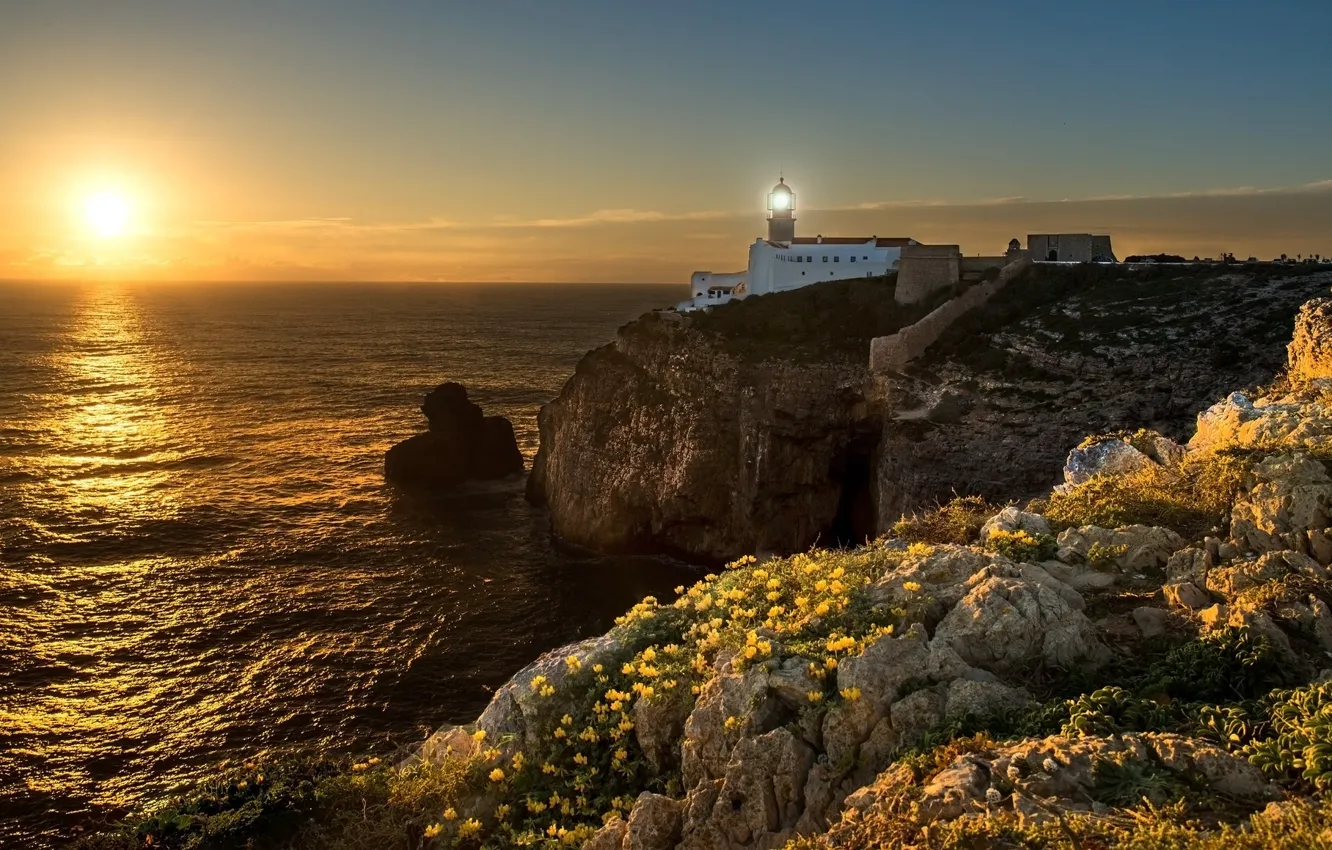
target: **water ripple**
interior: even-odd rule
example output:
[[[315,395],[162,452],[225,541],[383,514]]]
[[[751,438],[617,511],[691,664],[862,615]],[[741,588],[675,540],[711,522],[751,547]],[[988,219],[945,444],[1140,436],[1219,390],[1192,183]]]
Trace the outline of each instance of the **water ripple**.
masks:
[[[510,674],[542,649],[607,628],[614,616],[647,592],[662,595],[693,574],[683,567],[645,559],[585,558],[551,549],[542,516],[524,503],[520,477],[432,497],[399,493],[381,480],[383,450],[421,428],[420,396],[439,380],[463,380],[481,405],[512,419],[525,453],[535,451],[535,409],[556,393],[582,352],[605,342],[625,320],[678,297],[670,287],[75,286],[2,284],[0,293],[0,497],[0,845],[45,846],[227,762],[292,747],[360,751],[409,743],[439,723],[470,718]]]

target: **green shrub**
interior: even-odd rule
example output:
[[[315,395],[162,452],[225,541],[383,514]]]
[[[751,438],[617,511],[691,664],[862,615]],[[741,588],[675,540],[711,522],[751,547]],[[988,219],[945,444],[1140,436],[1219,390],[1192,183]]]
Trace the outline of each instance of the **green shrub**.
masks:
[[[1251,454],[1238,452],[1219,452],[1199,457],[1189,455],[1177,470],[1154,466],[1129,473],[1098,475],[1066,492],[1053,492],[1045,506],[1045,517],[1059,528],[1092,525],[1111,528],[1134,524],[1169,527],[1190,540],[1195,540],[1224,523],[1232,502],[1251,463]]]
[[[1017,562],[1037,563],[1054,558],[1057,550],[1057,542],[1053,536],[1046,534],[1033,534],[1024,530],[1010,531],[1000,529],[992,531],[984,547]]]
[[[992,504],[978,496],[955,497],[947,503],[909,517],[903,516],[892,528],[891,533],[893,537],[910,542],[965,545],[975,540],[985,521],[999,511],[1000,507]]]

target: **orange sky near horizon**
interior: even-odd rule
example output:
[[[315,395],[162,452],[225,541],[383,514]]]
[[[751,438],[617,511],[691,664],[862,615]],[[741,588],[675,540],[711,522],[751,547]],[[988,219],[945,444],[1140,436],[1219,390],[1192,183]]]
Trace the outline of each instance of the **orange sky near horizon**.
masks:
[[[897,21],[891,8],[864,3],[852,32],[832,18],[808,21],[809,54],[772,53],[772,33],[754,24],[755,7],[693,4],[669,14],[589,1],[561,9],[524,3],[525,12],[394,0],[382,6],[298,0],[270,7],[159,0],[107,4],[78,0],[23,4],[0,4],[0,279],[285,280],[686,282],[691,270],[740,271],[750,242],[765,232],[763,200],[781,170],[797,193],[801,234],[908,236],[924,242],[960,243],[965,253],[1001,254],[1010,238],[1041,232],[1109,232],[1118,256],[1161,251],[1190,256],[1332,254],[1332,168],[1326,158],[1327,111],[1307,110],[1332,88],[1328,53],[1294,48],[1319,27],[1249,39],[1250,60],[1237,65],[1219,37],[1250,12],[1242,0],[1224,0],[1207,20],[1158,14],[1150,33],[1132,23],[1096,19],[1100,42],[1069,41],[1039,18],[963,0],[912,12],[916,35],[884,52],[875,33]],[[90,225],[86,208],[97,194],[128,205],[125,230]],[[957,40],[959,63],[941,65],[920,52],[933,35]],[[998,64],[981,60],[1005,35],[1023,47]],[[801,6],[773,0],[763,17],[793,15]],[[1255,109],[1290,120],[1236,120]]]

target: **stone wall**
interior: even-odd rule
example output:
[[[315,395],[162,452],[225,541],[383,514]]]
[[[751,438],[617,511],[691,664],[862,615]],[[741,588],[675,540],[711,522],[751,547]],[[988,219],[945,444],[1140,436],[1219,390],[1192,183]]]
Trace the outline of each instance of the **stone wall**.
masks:
[[[901,248],[895,298],[898,304],[913,304],[925,300],[933,293],[956,284],[960,278],[959,266],[961,255],[959,245],[914,245]]]
[[[871,342],[870,369],[872,373],[899,371],[906,363],[922,354],[959,318],[971,310],[982,305],[1030,265],[1030,261],[1023,259],[1005,266],[996,280],[977,284],[934,310],[914,324],[888,336],[874,338]]]

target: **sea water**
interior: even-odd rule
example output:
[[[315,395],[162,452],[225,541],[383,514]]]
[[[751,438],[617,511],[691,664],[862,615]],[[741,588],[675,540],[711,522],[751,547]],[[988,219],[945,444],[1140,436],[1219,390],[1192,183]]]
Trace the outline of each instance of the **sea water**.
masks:
[[[545,514],[524,502],[520,476],[433,496],[399,491],[382,480],[383,454],[392,444],[426,428],[418,407],[426,390],[445,380],[461,381],[486,412],[510,417],[528,462],[537,448],[536,413],[560,388],[585,350],[610,342],[618,325],[680,298],[679,286],[1,283],[0,288],[0,846],[54,844],[229,763],[287,751],[392,754],[443,723],[472,720],[498,685],[543,650],[604,630],[633,602],[695,578],[689,567],[659,560],[577,555],[552,546]]]

